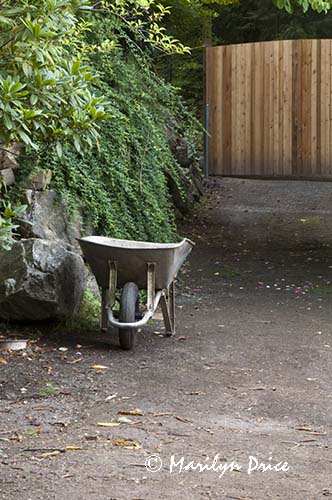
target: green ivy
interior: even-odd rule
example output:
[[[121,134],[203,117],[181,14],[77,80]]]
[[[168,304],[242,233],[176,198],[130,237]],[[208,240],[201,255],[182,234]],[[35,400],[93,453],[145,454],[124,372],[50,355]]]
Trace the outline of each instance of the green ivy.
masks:
[[[174,209],[167,185],[167,175],[171,175],[177,183],[180,173],[180,168],[173,156],[168,143],[166,129],[171,123],[178,129],[195,131],[191,118],[173,88],[155,75],[148,60],[123,30],[110,19],[100,15],[88,41],[100,45],[106,40],[115,39],[119,46],[108,53],[98,52],[90,57],[92,66],[101,75],[97,91],[110,103],[109,112],[112,118],[104,122],[100,130],[100,146],[80,154],[70,143],[63,146],[63,154],[60,160],[51,144],[40,148],[37,155],[33,151],[29,160],[23,159],[21,172],[22,176],[41,168],[50,168],[53,173],[53,186],[62,196],[70,210],[82,209],[86,226],[86,231],[113,237],[164,242],[176,240],[176,231]]]

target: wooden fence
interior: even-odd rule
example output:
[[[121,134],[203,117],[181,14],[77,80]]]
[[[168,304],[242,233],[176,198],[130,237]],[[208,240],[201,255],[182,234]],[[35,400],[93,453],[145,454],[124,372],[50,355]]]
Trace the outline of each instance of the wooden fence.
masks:
[[[207,49],[206,60],[206,70],[207,78],[206,89],[209,108],[209,170],[212,175],[256,176],[265,177],[332,178],[332,40],[296,40],[292,41],[279,41],[212,47]]]

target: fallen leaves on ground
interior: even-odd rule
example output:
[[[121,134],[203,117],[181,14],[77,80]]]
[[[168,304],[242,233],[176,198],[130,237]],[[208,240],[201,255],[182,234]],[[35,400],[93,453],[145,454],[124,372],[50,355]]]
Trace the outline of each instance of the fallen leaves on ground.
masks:
[[[112,441],[114,445],[124,447],[122,448],[133,450],[137,450],[142,448],[142,446],[140,442],[135,440],[127,439],[117,439]]]
[[[96,441],[98,439],[98,435],[89,435],[85,434],[84,437],[86,440],[91,441]]]
[[[237,497],[233,496],[228,496],[227,498],[230,500],[254,500],[251,496],[250,498],[248,497],[241,497],[235,496]]]
[[[133,421],[125,416],[120,416],[117,420],[119,423],[124,424],[132,424],[133,422]]]
[[[7,364],[7,362],[4,358],[0,358],[0,364]]]
[[[316,431],[307,426],[298,426],[294,427],[295,430],[302,431],[312,435],[325,435],[326,433],[320,431]]]
[[[117,393],[110,395],[105,398],[105,401],[110,401],[114,399],[118,396],[118,393]]]
[[[43,458],[46,458],[56,456],[63,452],[59,450],[54,450],[56,451],[46,452],[41,454],[42,459]]]
[[[69,445],[62,448],[56,449],[48,451],[45,452],[40,455],[41,458],[46,458],[50,457],[57,456],[68,451],[77,451],[82,450],[82,447],[78,446]]]
[[[78,358],[72,361],[68,361],[67,364],[75,364],[82,361],[84,359],[81,357]]]
[[[90,369],[99,370],[105,370],[109,369],[109,367],[102,365],[97,364],[95,365],[90,366]]]
[[[132,410],[119,410],[117,413],[120,415],[137,416],[144,416],[144,413],[139,409],[136,409]]]
[[[176,419],[182,422],[187,423],[191,423],[191,421],[183,417],[179,416],[175,416],[175,420]]]
[[[21,434],[16,432],[16,433],[11,436],[10,435],[10,440],[12,441],[16,441],[20,443],[22,443],[24,439],[24,436]]]
[[[117,427],[121,425],[121,423],[119,422],[99,422],[98,421],[97,426],[102,427],[108,427],[106,428]]]

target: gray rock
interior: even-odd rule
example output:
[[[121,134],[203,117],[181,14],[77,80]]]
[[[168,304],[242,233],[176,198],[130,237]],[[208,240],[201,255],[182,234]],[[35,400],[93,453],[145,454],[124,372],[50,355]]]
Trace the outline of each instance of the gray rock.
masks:
[[[101,302],[101,295],[100,290],[95,277],[92,273],[91,271],[87,271],[86,290],[87,291],[89,291],[95,298]]]
[[[4,148],[0,149],[0,169],[15,169],[19,168],[19,164],[18,159],[23,149],[23,145],[20,143],[12,143]]]
[[[187,169],[196,162],[196,158],[192,147],[182,134],[175,122],[168,126],[166,131],[169,144],[172,152],[174,156],[182,168]]]
[[[12,168],[7,168],[0,170],[0,177],[4,184],[7,186],[13,185],[15,182],[15,177],[14,172]]]
[[[40,321],[65,319],[76,314],[79,308],[85,286],[87,272],[82,259],[70,246],[58,241],[49,241],[41,239],[24,239],[16,242],[10,251],[0,251],[0,318],[13,321]]]
[[[179,177],[177,180],[172,177],[171,172],[166,174],[169,191],[179,216],[187,214],[190,210],[195,202],[204,194],[203,179],[198,161],[191,146],[178,129],[175,123],[171,123],[167,130],[167,135],[170,148],[175,158],[180,166]]]
[[[51,183],[52,175],[52,171],[49,169],[40,169],[39,172],[31,177],[31,176],[27,178],[25,184],[28,189],[30,188],[33,189],[40,191],[45,191],[50,184]]]
[[[168,171],[166,174],[168,188],[175,206],[178,211],[178,216],[188,214],[195,202],[199,201],[200,197],[203,196],[204,192],[201,175],[199,170],[194,163],[188,171],[183,171],[183,172],[176,181]]]
[[[23,238],[39,238],[54,241],[60,240],[73,246],[79,252],[81,251],[76,239],[81,236],[81,219],[78,214],[75,219],[70,220],[67,211],[60,198],[54,190],[44,191],[39,191],[27,190],[25,193],[25,198],[24,202],[28,204],[29,224],[20,223],[20,233]]]

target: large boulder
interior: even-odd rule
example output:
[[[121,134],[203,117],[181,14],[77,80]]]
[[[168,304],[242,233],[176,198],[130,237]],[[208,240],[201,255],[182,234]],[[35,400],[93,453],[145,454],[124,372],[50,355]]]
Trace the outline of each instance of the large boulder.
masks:
[[[64,243],[67,243],[75,247],[78,252],[81,252],[77,240],[81,235],[81,227],[82,223],[79,213],[75,217],[69,218],[67,211],[58,194],[54,190],[40,191],[26,190],[24,202],[28,205],[28,222],[20,222],[20,233],[23,238],[39,238],[54,241],[60,240]]]
[[[0,318],[13,321],[39,321],[64,319],[75,315],[79,308],[86,281],[87,272],[82,259],[71,246],[62,242],[31,238],[17,241],[10,251],[0,250]]]

